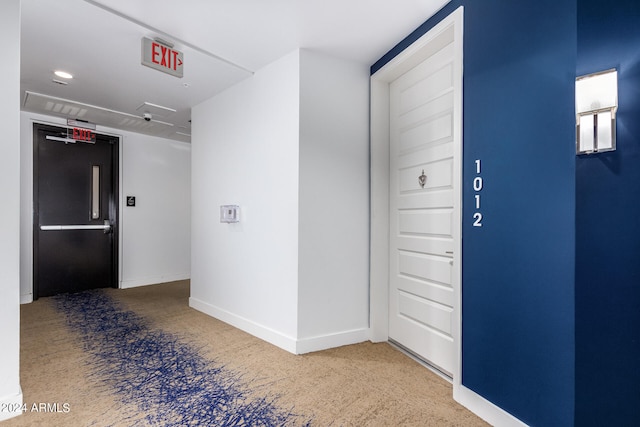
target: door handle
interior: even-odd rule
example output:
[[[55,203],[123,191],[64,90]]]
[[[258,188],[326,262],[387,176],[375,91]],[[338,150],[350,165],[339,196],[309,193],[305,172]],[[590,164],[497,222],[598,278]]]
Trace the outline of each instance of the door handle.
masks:
[[[453,258],[453,253],[455,252],[451,251],[447,251],[445,252],[447,255],[451,255]],[[452,258],[449,262],[449,263],[452,267],[453,263],[453,259]]]
[[[41,225],[39,230],[46,231],[56,231],[79,230],[103,230],[105,234],[111,232],[112,227],[109,220],[105,220],[103,225]]]

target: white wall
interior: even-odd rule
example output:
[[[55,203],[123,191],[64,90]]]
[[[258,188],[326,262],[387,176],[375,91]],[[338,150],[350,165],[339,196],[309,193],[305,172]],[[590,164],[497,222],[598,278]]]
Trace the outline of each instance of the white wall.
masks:
[[[20,0],[4,0],[0,6],[0,38],[3,42],[3,59],[0,63],[0,115],[4,119],[3,136],[0,142],[0,197],[2,204],[0,211],[0,323],[1,327],[0,368],[0,421],[19,414],[6,410],[7,405],[22,404],[22,395],[19,379],[19,337],[20,327],[19,304],[20,264],[19,258],[20,194],[20,181],[19,113],[20,97],[19,93],[20,81]]]
[[[192,109],[192,272],[190,305],[291,351],[296,335],[298,209],[298,53],[294,52],[256,72],[254,76]],[[233,225],[219,223],[220,205],[236,204],[241,206],[241,222]]]
[[[190,278],[190,144],[97,126],[97,131],[121,136],[120,155],[120,287],[124,288]],[[32,302],[33,276],[32,272],[33,152],[33,122],[66,125],[63,119],[26,112],[22,112],[20,116],[21,136],[21,303]],[[125,198],[128,194],[136,196],[136,207],[126,207]]]
[[[368,78],[367,67],[305,51],[294,51],[257,72],[253,76],[193,109],[192,220],[192,265],[191,306],[230,323],[295,354],[365,340],[368,323]],[[225,204],[241,205],[241,223],[234,225],[220,224],[218,207]],[[345,220],[333,218],[335,203],[353,215]]]
[[[123,136],[121,163],[122,187],[121,192],[121,225],[122,229],[121,284],[122,288],[186,279],[190,277],[190,253],[191,213],[190,209],[191,144],[137,134],[128,133]],[[136,196],[136,207],[126,207],[125,199],[127,195]]]
[[[369,70],[366,65],[334,58],[307,50],[302,50],[300,64],[300,160],[299,209],[300,213],[299,236],[299,339],[304,340],[330,335],[335,339],[340,336],[348,342],[358,336],[359,342],[366,338],[364,334],[368,327],[368,307],[369,167],[368,117],[369,111]]]

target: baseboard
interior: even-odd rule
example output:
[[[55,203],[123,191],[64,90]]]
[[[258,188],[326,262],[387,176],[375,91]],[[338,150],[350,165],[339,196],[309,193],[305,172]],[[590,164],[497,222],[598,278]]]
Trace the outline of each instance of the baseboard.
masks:
[[[8,396],[0,399],[0,421],[6,420],[17,416],[22,414],[23,404],[23,396],[21,388],[17,395]]]
[[[140,279],[122,280],[120,283],[120,289],[127,289],[137,287],[170,282],[182,280],[186,280],[190,279],[190,273],[183,273],[181,274],[165,275],[149,277],[141,278]]]
[[[468,409],[488,423],[493,426],[500,427],[527,427],[527,425],[515,417],[471,390],[461,385],[454,386],[453,396],[456,401]]]
[[[297,340],[291,337],[247,319],[192,297],[189,297],[189,306],[195,309],[235,327],[263,340],[294,354],[302,354],[347,345],[354,344],[366,341],[369,332],[366,328],[325,335]]]
[[[33,294],[31,293],[27,294],[21,294],[20,297],[20,304],[28,304],[33,302]]]
[[[231,325],[291,353],[296,354],[296,340],[279,332],[227,311],[215,306],[192,297],[189,297],[189,306],[208,315]]]
[[[301,339],[297,340],[296,353],[298,354],[302,354],[348,345],[360,343],[368,340],[369,331],[368,328],[354,330],[341,332],[314,337]]]

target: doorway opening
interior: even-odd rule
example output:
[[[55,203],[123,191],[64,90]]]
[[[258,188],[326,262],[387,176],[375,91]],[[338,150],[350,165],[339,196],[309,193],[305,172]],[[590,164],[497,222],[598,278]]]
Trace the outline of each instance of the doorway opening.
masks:
[[[371,341],[394,341],[452,378],[455,392],[461,380],[461,289],[462,125],[462,98],[463,9],[460,7],[371,76],[371,309]]]
[[[85,133],[80,140],[69,137],[68,128],[34,123],[34,163],[33,272],[34,276],[33,293],[34,298],[106,287],[118,287],[118,163],[119,137],[93,133],[89,138]]]

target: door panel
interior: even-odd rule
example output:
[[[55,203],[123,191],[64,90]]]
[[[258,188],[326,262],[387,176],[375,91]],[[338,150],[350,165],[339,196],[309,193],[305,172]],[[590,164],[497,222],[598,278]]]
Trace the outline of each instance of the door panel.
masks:
[[[82,142],[70,143],[58,140],[66,137],[67,129],[35,124],[34,130],[34,298],[103,287],[116,287],[117,280],[117,138],[103,135],[97,135],[95,144]],[[46,139],[48,135],[58,139]]]
[[[421,162],[416,165],[407,167],[403,169],[398,169],[399,177],[399,186],[400,194],[415,193],[419,189],[416,189],[416,177],[421,176],[421,170],[429,169],[428,179],[426,181],[424,187],[420,188],[419,190],[441,188],[451,188],[452,184],[452,171],[453,169],[452,158],[442,160],[433,162]]]
[[[450,287],[451,279],[451,267],[449,262],[445,256],[422,254],[404,251],[400,250],[398,257],[398,268],[400,276],[408,276],[440,284],[441,286]],[[404,289],[399,287],[400,291]]]
[[[418,237],[428,235],[442,235],[447,236],[452,226],[452,220],[451,209],[417,209],[415,210],[399,212],[399,223],[398,230],[400,235],[405,236],[414,236]],[[432,239],[425,241],[429,244]]]
[[[454,100],[456,94],[454,84],[454,53],[452,42],[390,84],[390,255],[389,338],[446,373],[452,374],[456,360],[453,336],[453,321],[455,289],[453,270],[454,230],[459,220],[459,206],[455,202],[460,190],[454,187]]]
[[[399,292],[399,311],[406,317],[424,326],[442,333],[446,336],[450,336],[452,332],[451,315],[452,309],[445,305],[439,304],[424,298],[405,292]],[[429,307],[427,311],[425,305]]]

